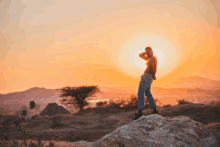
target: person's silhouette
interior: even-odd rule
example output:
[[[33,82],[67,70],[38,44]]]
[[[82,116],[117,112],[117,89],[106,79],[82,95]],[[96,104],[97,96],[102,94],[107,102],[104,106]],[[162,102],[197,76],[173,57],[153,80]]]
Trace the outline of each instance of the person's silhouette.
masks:
[[[156,80],[157,62],[157,58],[153,55],[153,51],[151,47],[149,46],[145,48],[145,52],[139,54],[139,58],[140,57],[146,61],[147,61],[147,67],[144,73],[141,77],[140,84],[139,82],[138,97],[138,113],[135,113],[135,116],[134,121],[142,116],[143,116],[142,110],[144,109],[144,94],[145,94],[149,103],[150,107],[150,109],[153,109],[153,112],[150,114],[158,114],[158,112],[156,109],[156,104],[150,90],[153,80]]]

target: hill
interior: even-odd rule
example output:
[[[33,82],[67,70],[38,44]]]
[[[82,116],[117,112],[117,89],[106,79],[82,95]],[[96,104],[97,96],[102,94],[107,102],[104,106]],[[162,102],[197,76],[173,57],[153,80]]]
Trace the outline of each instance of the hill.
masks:
[[[220,81],[218,80],[213,80],[206,78],[198,76],[192,76],[188,77],[184,77],[177,80],[170,85],[173,87],[190,88],[196,88],[208,90],[220,90]]]
[[[163,103],[173,103],[177,99],[184,99],[194,97],[203,97],[207,98],[216,97],[220,97],[220,82],[197,76],[187,77],[181,78],[176,81],[172,84],[173,88],[156,87],[152,87],[151,90],[154,97],[158,99]],[[31,113],[38,113],[44,109],[48,103],[58,103],[59,98],[60,100],[61,89],[47,89],[43,87],[33,87],[24,91],[20,91],[4,94],[0,94],[0,107],[5,107],[3,108],[11,111],[15,110],[19,110],[22,106],[29,106],[29,102],[33,100],[42,107],[38,111],[34,111]],[[101,87],[100,90],[104,93],[96,93],[95,97],[88,98],[88,100],[108,100],[119,98],[129,98],[133,94],[137,94],[138,90],[138,86],[136,87]],[[95,107],[95,102],[93,101],[91,107]]]

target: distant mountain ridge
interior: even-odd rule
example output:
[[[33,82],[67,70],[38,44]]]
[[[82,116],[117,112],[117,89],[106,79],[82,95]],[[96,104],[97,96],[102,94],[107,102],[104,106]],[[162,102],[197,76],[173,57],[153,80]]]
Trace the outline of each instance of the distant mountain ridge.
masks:
[[[33,87],[27,90],[24,91],[32,91],[42,89],[47,89],[43,87]]]
[[[211,80],[207,78],[203,78],[198,76],[194,76],[192,77],[187,77],[181,78],[176,81],[173,83],[171,88],[159,87],[155,87],[154,85],[151,89],[153,94],[155,98],[160,97],[171,97],[173,96],[186,98],[188,96],[198,95],[204,97],[211,96],[220,97],[220,83],[219,81]],[[13,108],[17,109],[22,106],[25,105],[29,105],[30,100],[33,100],[38,104],[42,106],[41,108],[49,103],[53,103],[57,101],[60,97],[61,91],[62,93],[61,88],[53,89],[47,89],[43,87],[33,87],[24,91],[8,93],[9,94],[0,94],[0,107],[2,107],[8,105],[13,109]],[[99,93],[96,93],[94,98],[93,96],[87,100],[106,99],[113,99],[123,97],[127,98],[131,96],[131,93],[137,94],[138,89],[138,85],[137,87],[129,87],[125,88],[121,87],[99,87],[103,94]]]
[[[42,106],[41,109],[49,103],[58,103],[56,102],[60,99],[60,95],[62,92],[62,88],[54,89],[48,89],[41,87],[33,87],[24,91],[8,93],[9,94],[0,94],[0,107],[11,107],[8,109],[19,109],[20,107],[25,105],[28,106],[30,101],[34,100],[36,104],[38,104]],[[90,97],[86,100],[105,99],[109,99],[116,98],[122,96],[124,96],[128,94],[127,92],[120,89],[121,90],[117,90],[113,88],[106,89],[108,88],[106,87],[104,88],[100,88],[100,91],[104,92],[104,94],[96,93],[96,96],[94,97]]]
[[[171,84],[172,87],[176,87],[189,88],[197,88],[207,90],[220,90],[220,81],[218,80],[213,80],[206,78],[198,76],[191,76],[189,77],[183,77],[177,80]]]

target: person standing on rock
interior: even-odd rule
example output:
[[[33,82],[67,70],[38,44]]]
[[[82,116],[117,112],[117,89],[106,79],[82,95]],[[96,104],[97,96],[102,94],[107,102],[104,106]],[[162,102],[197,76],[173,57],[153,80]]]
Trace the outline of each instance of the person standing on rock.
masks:
[[[138,113],[135,113],[135,118],[132,120],[136,120],[142,116],[143,116],[142,110],[144,109],[144,92],[146,96],[150,106],[150,109],[153,109],[153,112],[150,114],[158,114],[158,112],[156,109],[156,104],[150,90],[153,80],[156,80],[157,62],[157,58],[153,55],[153,51],[151,47],[149,46],[145,48],[145,52],[138,54],[140,55],[138,56],[148,62],[146,63],[147,67],[144,73],[141,77],[140,84],[139,82],[138,97]]]

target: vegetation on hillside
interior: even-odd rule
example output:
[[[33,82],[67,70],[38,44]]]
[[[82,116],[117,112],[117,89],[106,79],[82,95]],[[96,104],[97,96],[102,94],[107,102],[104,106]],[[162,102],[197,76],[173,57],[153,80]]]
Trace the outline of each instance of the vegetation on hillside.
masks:
[[[27,139],[31,139],[31,144],[29,145],[32,147],[42,146],[42,147],[46,144],[42,142],[42,138],[48,134],[40,135],[36,132],[34,136],[30,136],[27,132],[26,130],[28,125],[32,122],[38,118],[38,114],[31,117],[31,119],[27,120],[24,117],[31,113],[27,112],[31,111],[36,108],[36,105],[34,101],[30,101],[30,105],[27,109],[27,107],[22,107],[23,110],[17,112],[15,116],[0,115],[0,119],[4,117],[3,123],[0,127],[0,146],[7,146],[14,147],[27,146]],[[97,86],[82,86],[84,87],[72,88],[68,87],[63,89],[63,104],[71,104],[79,108],[79,113],[81,113],[84,109],[84,107],[88,105],[86,98],[93,96],[96,92],[100,92]],[[99,108],[98,109],[102,107],[103,108],[102,113],[107,113],[113,111],[115,109],[128,111],[133,110],[137,110],[138,106],[138,102],[137,95],[133,94],[128,98],[126,99],[120,99],[116,101],[110,100],[109,102],[105,101],[106,102],[99,102],[95,105]],[[61,123],[61,117],[59,116],[54,116],[50,119],[47,119],[47,123],[49,124],[50,128],[58,128],[63,126],[65,125]],[[20,144],[16,141],[14,140],[12,144],[11,141],[13,137],[9,135],[15,130],[12,130],[12,126],[15,126],[20,134],[19,134],[21,141],[22,139],[22,144]],[[50,142],[50,144],[46,147],[51,147],[55,146],[55,142],[57,142],[59,137],[62,135],[59,134],[54,137],[54,142]],[[187,104],[191,104],[191,102],[185,101],[183,98],[182,100],[178,100],[178,104],[177,105]],[[149,104],[145,96],[145,105],[144,103],[145,108],[149,108]],[[73,138],[72,139],[73,135],[67,136],[66,140],[73,140],[78,138]],[[220,107],[220,103],[215,103],[213,102],[209,104],[215,105],[219,105]],[[160,102],[158,99],[155,99],[155,103]],[[171,107],[170,105],[166,105],[162,107]],[[3,112],[3,109],[0,109],[1,111],[0,112]],[[219,112],[217,109],[215,113]],[[37,143],[32,142],[33,141],[39,142]],[[93,108],[93,109],[97,109],[98,108]]]

